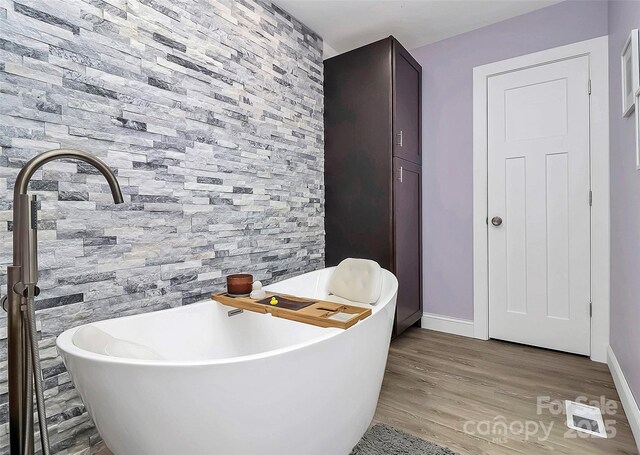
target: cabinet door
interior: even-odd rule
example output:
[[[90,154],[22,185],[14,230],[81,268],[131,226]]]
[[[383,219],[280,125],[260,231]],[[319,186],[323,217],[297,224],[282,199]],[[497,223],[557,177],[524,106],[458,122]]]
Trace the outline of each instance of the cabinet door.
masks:
[[[395,47],[394,94],[394,118],[393,122],[394,132],[393,152],[394,156],[402,158],[417,164],[421,164],[421,66],[397,43]]]
[[[422,315],[422,284],[421,249],[421,167],[404,159],[394,158],[394,183],[393,187],[394,199],[395,273],[399,283],[396,317],[395,334],[396,336],[420,319]]]

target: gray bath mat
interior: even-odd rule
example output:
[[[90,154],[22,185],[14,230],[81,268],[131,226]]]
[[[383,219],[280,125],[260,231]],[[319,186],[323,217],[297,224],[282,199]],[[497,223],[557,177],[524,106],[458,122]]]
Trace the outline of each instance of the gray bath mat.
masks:
[[[352,450],[351,455],[458,455],[449,449],[448,449],[426,441],[391,427],[384,424],[376,424],[368,430],[357,445]]]

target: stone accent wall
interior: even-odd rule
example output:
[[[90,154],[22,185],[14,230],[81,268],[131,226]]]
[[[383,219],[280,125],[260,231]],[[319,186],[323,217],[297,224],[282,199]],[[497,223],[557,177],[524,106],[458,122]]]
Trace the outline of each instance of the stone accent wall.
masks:
[[[29,189],[41,199],[39,245],[41,295],[37,301],[50,431],[54,453],[86,453],[100,439],[55,350],[55,337],[67,328],[97,320],[198,302],[223,287],[224,275],[243,270],[268,283],[324,266],[324,236],[322,39],[273,4],[246,0],[0,0],[0,284],[5,295],[6,266],[11,260],[11,194],[19,168],[37,153],[55,148],[73,148],[92,152],[116,170],[127,203],[115,207],[105,181],[89,166],[71,161],[50,163],[37,173]],[[8,454],[6,331],[6,317],[0,314],[0,454]]]

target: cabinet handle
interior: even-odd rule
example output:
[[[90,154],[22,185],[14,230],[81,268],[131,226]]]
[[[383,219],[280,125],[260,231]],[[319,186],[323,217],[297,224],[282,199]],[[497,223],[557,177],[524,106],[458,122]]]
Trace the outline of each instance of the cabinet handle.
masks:
[[[401,184],[403,181],[403,168],[401,165],[399,173],[399,180]]]
[[[396,134],[398,140],[396,143],[397,146],[403,147],[403,131],[401,130],[400,132]]]

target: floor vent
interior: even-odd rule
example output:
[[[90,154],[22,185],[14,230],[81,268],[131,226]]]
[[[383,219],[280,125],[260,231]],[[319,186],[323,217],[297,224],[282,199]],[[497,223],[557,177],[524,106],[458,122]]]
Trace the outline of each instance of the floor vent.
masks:
[[[586,433],[595,436],[603,438],[607,438],[606,429],[603,420],[602,414],[599,408],[583,404],[565,400],[565,404],[567,420],[567,426],[572,429]]]

